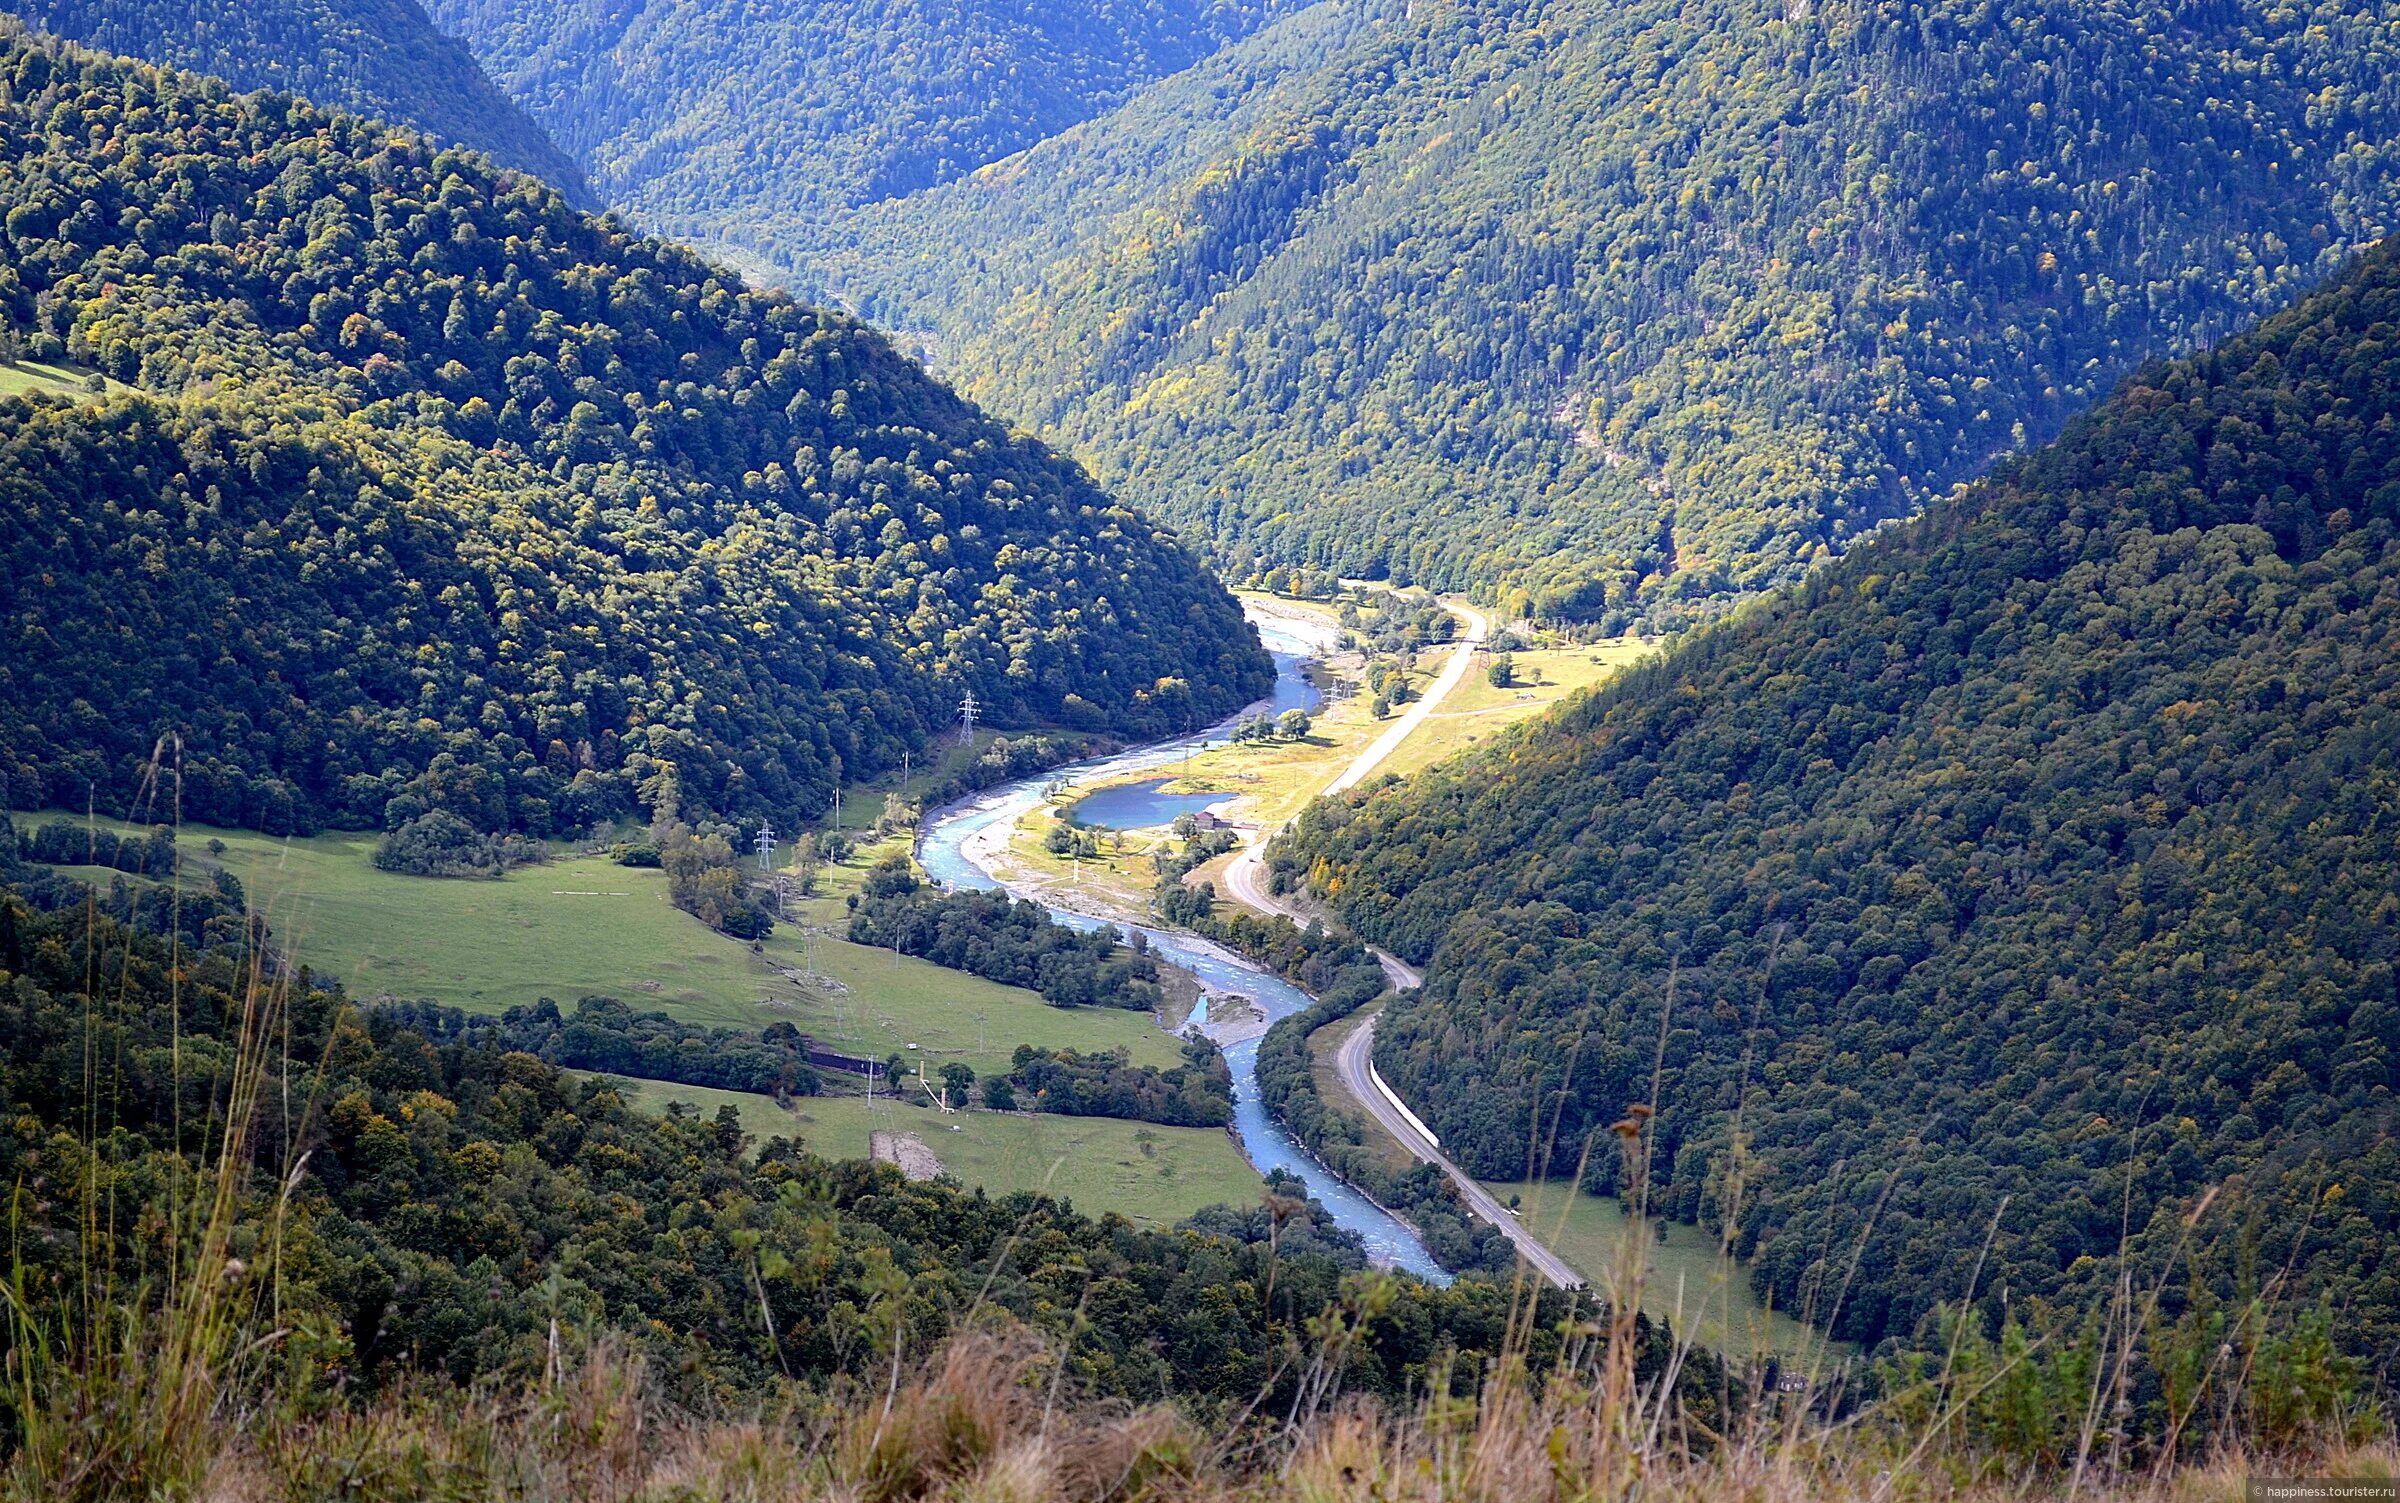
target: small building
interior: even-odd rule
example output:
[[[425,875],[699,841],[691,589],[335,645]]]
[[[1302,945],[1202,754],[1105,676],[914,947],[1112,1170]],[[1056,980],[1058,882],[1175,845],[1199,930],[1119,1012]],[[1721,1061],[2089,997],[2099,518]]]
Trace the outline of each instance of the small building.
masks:
[[[1207,832],[1227,829],[1231,828],[1230,823],[1210,809],[1202,809],[1195,812],[1193,819],[1195,832]]]

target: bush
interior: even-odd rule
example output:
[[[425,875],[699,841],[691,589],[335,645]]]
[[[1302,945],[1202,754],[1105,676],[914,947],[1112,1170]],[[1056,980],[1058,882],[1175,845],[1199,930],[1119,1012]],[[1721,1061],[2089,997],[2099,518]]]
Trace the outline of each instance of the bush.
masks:
[[[105,867],[137,876],[164,877],[172,875],[176,866],[176,838],[172,829],[161,827],[144,836],[120,836],[109,830],[57,821],[27,830],[16,844],[23,859],[47,865],[84,865]]]
[[[384,835],[373,856],[374,865],[383,870],[419,876],[497,878],[512,867],[547,860],[547,848],[540,842],[523,836],[487,836],[454,814],[439,809],[409,820]]]
[[[728,838],[714,829],[700,834],[679,822],[671,821],[657,834],[661,865],[668,875],[670,901],[711,927],[738,938],[760,940],[772,932],[774,917],[768,902],[754,893]]]

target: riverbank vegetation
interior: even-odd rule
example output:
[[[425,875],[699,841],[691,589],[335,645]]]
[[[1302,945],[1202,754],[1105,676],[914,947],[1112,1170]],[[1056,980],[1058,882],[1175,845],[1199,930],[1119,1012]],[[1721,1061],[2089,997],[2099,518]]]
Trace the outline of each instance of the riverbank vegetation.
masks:
[[[1002,983],[1035,990],[1054,1006],[1119,1008],[1153,1013],[1162,1003],[1159,968],[1138,931],[1129,943],[1112,928],[1089,932],[1060,923],[1038,904],[993,891],[942,892],[919,883],[905,857],[894,855],[871,870],[854,902],[848,933],[853,943],[878,945]]]
[[[1310,1007],[1274,1023],[1259,1043],[1256,1066],[1261,1101],[1323,1165],[1414,1226],[1428,1249],[1448,1269],[1504,1273],[1516,1266],[1517,1254],[1508,1239],[1469,1210],[1446,1175],[1437,1166],[1409,1159],[1402,1167],[1384,1151],[1383,1130],[1358,1112],[1344,1109],[1319,1093],[1309,1041],[1313,1033],[1383,995],[1386,983],[1372,960],[1348,970]]]

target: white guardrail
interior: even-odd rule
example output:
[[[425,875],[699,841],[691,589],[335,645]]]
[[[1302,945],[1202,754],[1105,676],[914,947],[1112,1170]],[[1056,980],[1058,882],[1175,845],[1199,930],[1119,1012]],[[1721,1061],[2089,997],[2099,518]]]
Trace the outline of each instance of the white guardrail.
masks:
[[[1441,1146],[1439,1138],[1396,1093],[1383,1078],[1370,1057],[1368,1061],[1368,1072],[1371,1083],[1386,1101],[1430,1144],[1437,1149]]]

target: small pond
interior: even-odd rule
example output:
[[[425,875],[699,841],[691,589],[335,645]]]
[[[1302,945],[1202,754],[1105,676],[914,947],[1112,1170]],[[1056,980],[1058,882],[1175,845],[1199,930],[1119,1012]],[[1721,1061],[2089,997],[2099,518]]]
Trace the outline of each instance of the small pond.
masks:
[[[1066,808],[1067,817],[1078,825],[1115,830],[1135,830],[1171,824],[1177,817],[1226,800],[1227,793],[1168,793],[1160,791],[1173,779],[1161,778],[1110,786],[1086,796]]]

